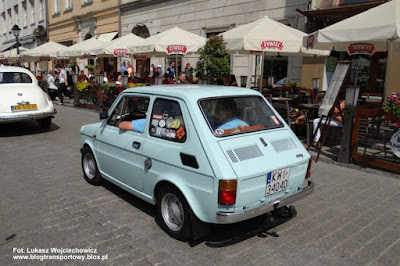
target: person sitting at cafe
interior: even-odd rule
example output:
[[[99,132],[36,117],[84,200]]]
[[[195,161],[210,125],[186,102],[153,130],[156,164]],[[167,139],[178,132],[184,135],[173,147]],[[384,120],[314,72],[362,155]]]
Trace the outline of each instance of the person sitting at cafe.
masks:
[[[232,99],[219,99],[216,105],[215,112],[215,118],[220,125],[218,129],[228,130],[227,129],[237,128],[240,126],[249,126],[246,122],[238,118],[239,114],[239,111],[236,102]]]
[[[184,72],[180,72],[177,80],[175,83],[176,84],[184,84],[188,83],[186,81],[186,74]]]
[[[331,119],[330,120],[329,126],[336,127],[343,127],[343,121],[345,105],[345,100],[343,94],[339,94],[339,100],[338,104],[334,109],[333,115]],[[328,120],[329,122],[329,117],[325,117],[323,118],[317,118],[313,120],[313,123],[314,145],[317,146],[321,136],[321,131],[320,127],[317,126],[321,125],[324,126],[328,126],[327,121]]]

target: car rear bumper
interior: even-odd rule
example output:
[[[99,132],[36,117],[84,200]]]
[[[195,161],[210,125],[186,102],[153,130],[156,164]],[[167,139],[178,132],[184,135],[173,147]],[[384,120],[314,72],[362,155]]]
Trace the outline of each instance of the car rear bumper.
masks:
[[[307,196],[313,192],[314,188],[314,183],[308,179],[308,185],[300,192],[292,196],[283,199],[278,202],[268,203],[262,205],[256,208],[248,210],[249,211],[233,212],[228,213],[220,211],[216,213],[216,218],[217,222],[225,224],[234,223],[246,220],[265,214],[274,210],[274,209],[282,207],[290,204]]]
[[[17,115],[13,115],[7,116],[9,115],[0,115],[0,124],[3,123],[8,123],[20,121],[24,120],[35,119],[40,119],[48,117],[56,114],[57,112],[55,109],[54,111],[48,112],[40,112],[25,114],[22,113]]]

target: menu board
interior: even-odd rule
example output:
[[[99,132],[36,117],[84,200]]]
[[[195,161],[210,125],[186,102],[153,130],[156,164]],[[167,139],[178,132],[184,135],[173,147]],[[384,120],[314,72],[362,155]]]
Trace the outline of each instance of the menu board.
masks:
[[[345,61],[347,62],[338,62],[338,64],[337,64],[332,78],[327,91],[326,92],[323,100],[318,112],[319,117],[326,116],[328,116],[329,112],[332,108],[335,103],[336,100],[341,87],[342,87],[345,78],[349,70],[350,64],[350,62]]]

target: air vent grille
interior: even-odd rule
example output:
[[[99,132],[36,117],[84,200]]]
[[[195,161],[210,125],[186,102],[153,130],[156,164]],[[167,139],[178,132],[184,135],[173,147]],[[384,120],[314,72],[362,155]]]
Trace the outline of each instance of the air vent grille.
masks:
[[[252,146],[248,146],[234,149],[235,152],[240,161],[242,161],[255,158],[264,156],[262,152],[258,146],[256,145],[250,145]]]
[[[282,139],[271,141],[271,144],[277,152],[282,152],[298,148],[297,144],[295,142],[292,138],[285,138],[287,139]]]
[[[233,152],[232,150],[227,150],[227,152],[233,163],[234,163],[238,162],[237,158]]]

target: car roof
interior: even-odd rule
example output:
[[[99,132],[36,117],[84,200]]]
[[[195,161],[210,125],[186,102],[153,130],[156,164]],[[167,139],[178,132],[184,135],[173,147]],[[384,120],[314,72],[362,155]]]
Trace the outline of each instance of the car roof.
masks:
[[[207,85],[172,85],[162,85],[141,87],[137,87],[125,90],[124,89],[124,93],[141,93],[157,95],[163,96],[167,96],[180,98],[188,100],[196,100],[204,98],[217,97],[247,95],[253,95],[260,96],[260,93],[251,89],[229,86]]]
[[[21,67],[9,66],[1,66],[0,68],[0,72],[21,72],[29,74],[32,74],[32,72],[26,69]]]

